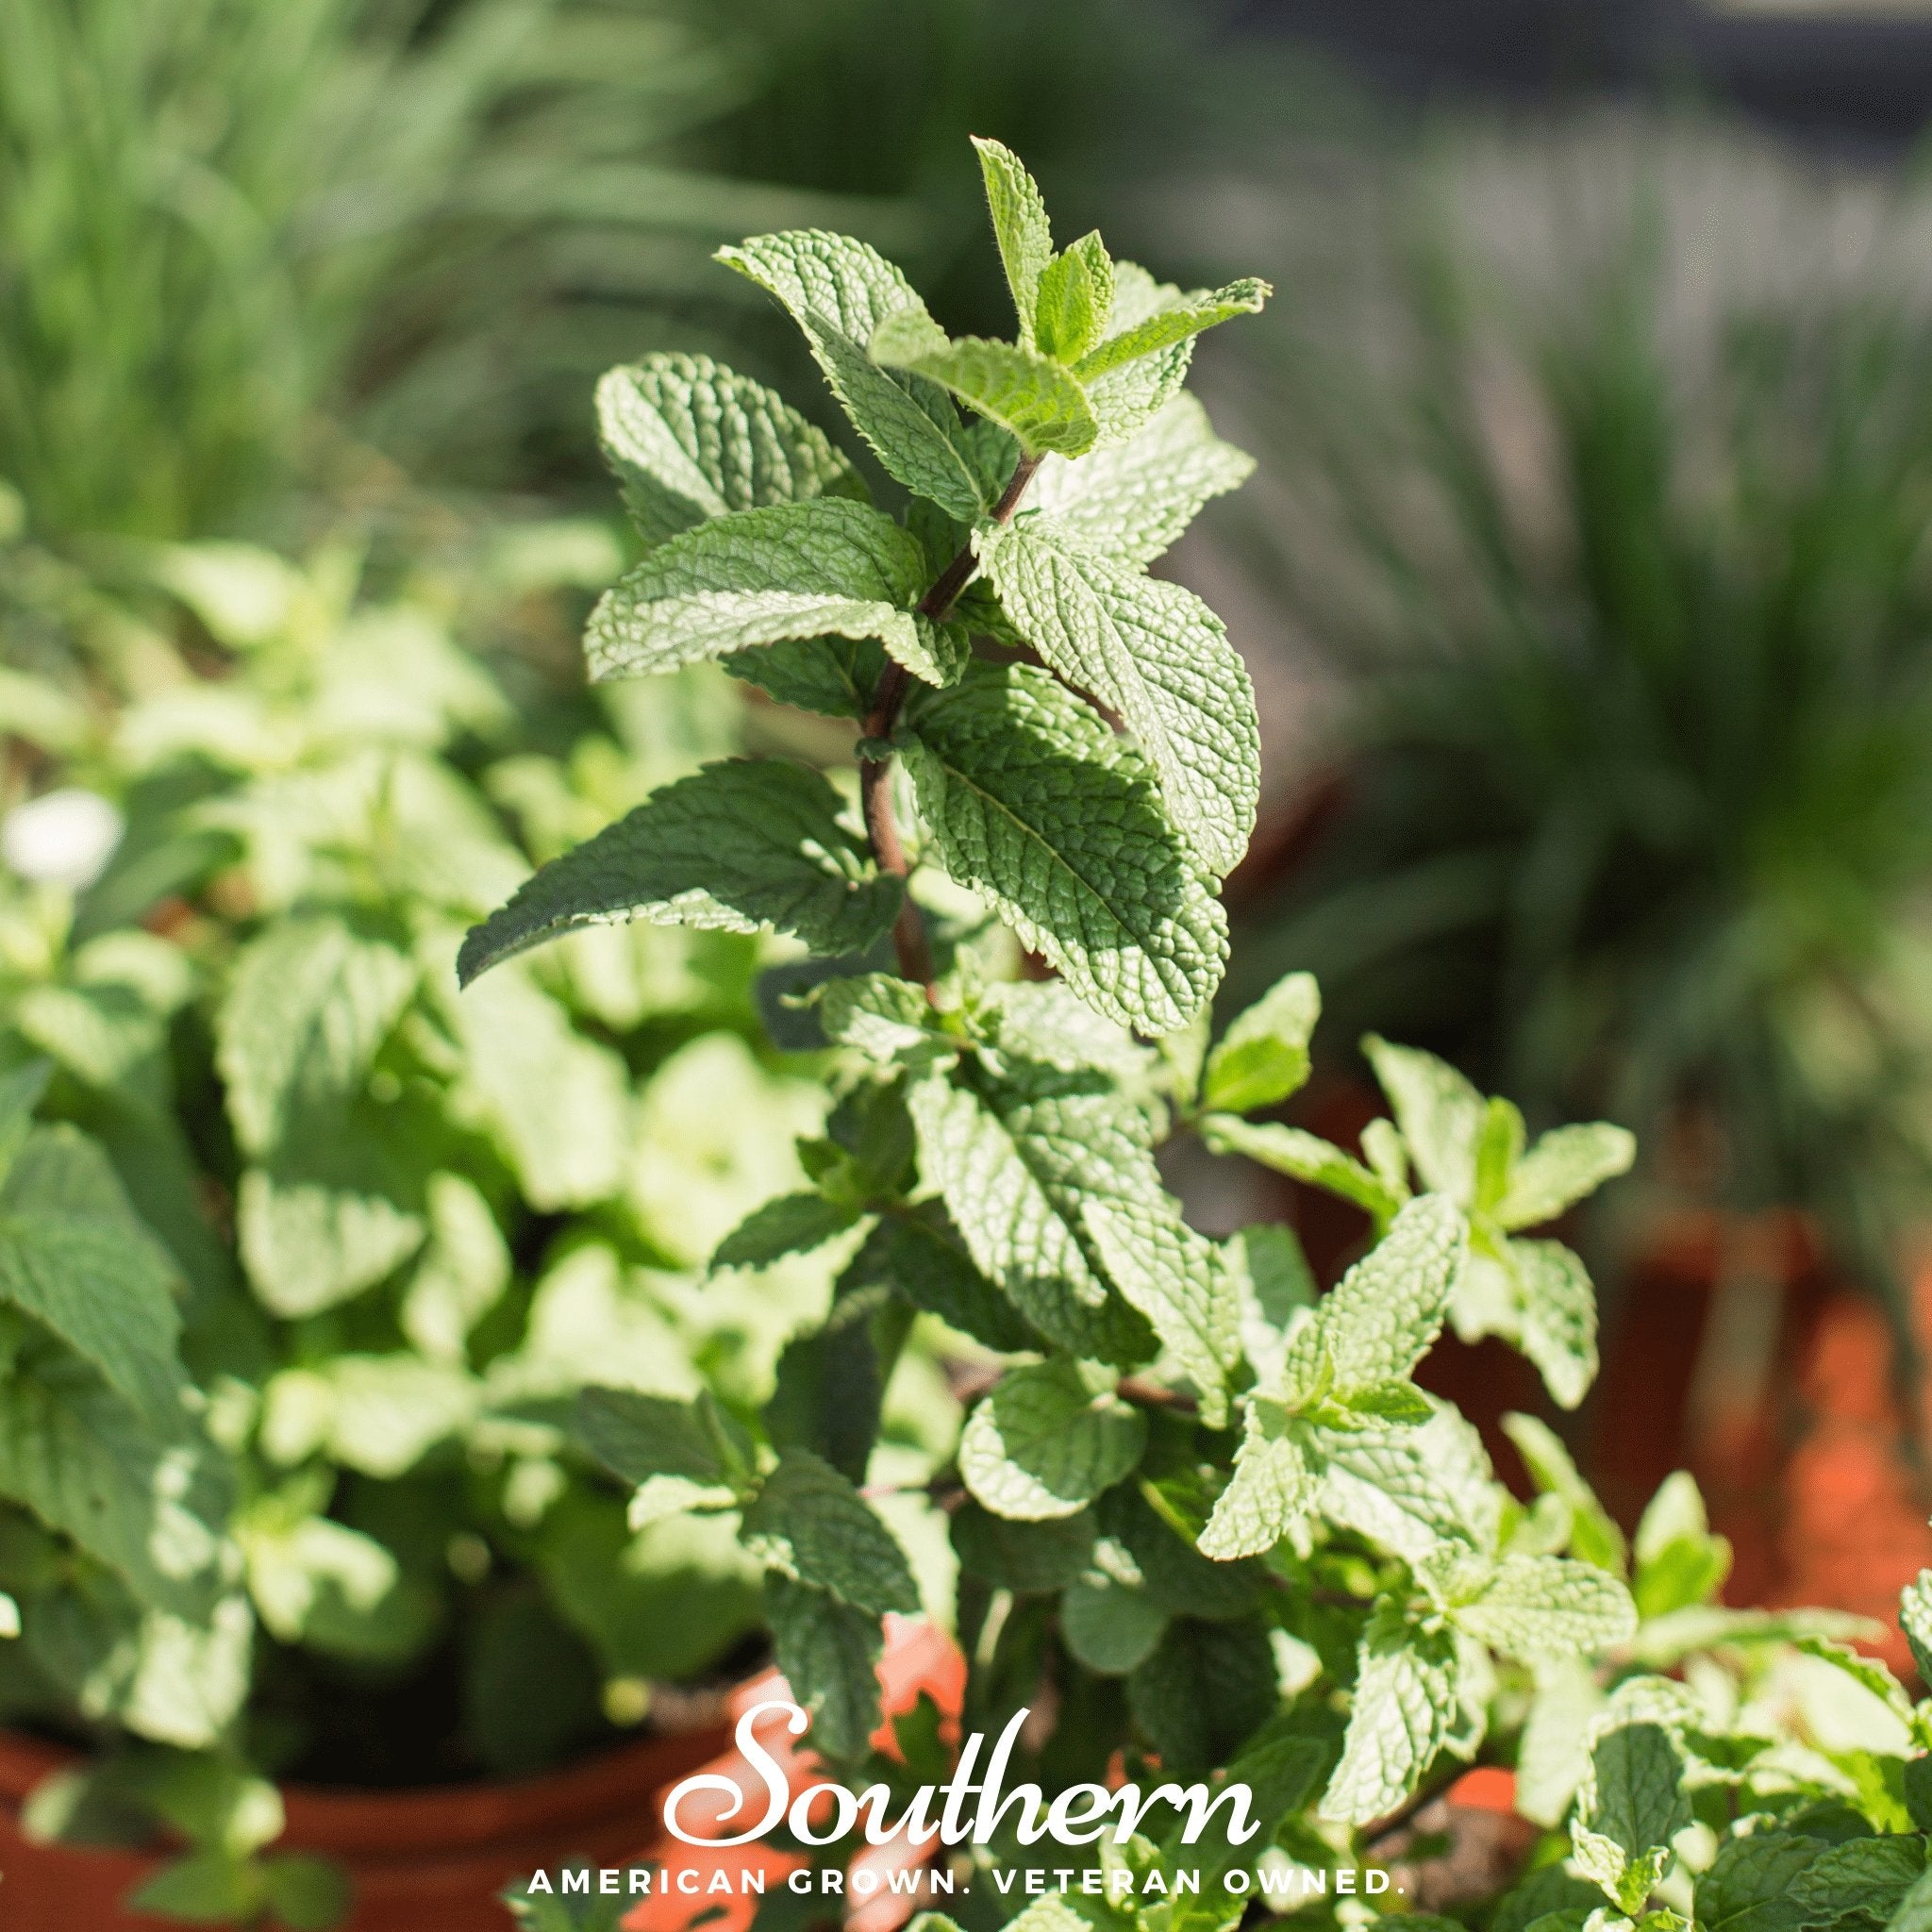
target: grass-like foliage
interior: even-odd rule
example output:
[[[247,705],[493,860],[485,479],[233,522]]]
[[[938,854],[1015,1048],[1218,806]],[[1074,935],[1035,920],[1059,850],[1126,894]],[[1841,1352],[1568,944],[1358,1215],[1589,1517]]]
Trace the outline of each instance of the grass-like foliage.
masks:
[[[1425,1053],[1368,1042],[1391,1108],[1353,1153],[1264,1118],[1305,1081],[1318,993],[1293,974],[1216,1035],[1210,1011],[1225,952],[1218,888],[1253,825],[1257,758],[1252,693],[1220,621],[1146,565],[1245,465],[1182,391],[1195,335],[1262,302],[1261,283],[1184,294],[1085,238],[1058,247],[1038,191],[1012,153],[984,141],[979,160],[1019,325],[1013,341],[951,338],[894,266],[854,240],[813,232],[761,236],[723,256],[791,311],[865,450],[910,500],[894,515],[787,403],[708,363],[658,358],[608,378],[604,434],[647,549],[590,621],[594,675],[635,677],[713,658],[777,698],[858,726],[856,786],[778,760],[713,763],[547,866],[464,944],[464,977],[572,927],[623,920],[788,933],[810,954],[784,1018],[820,1045],[834,1102],[824,1135],[800,1150],[812,1188],[763,1206],[720,1245],[720,1270],[831,1248],[846,1257],[825,1322],[791,1341],[762,1410],[592,1391],[578,1405],[578,1440],[633,1491],[633,1521],[722,1517],[759,1566],[775,1655],[832,1764],[889,1785],[925,1775],[934,1740],[877,1748],[883,1619],[924,1601],[892,1523],[936,1503],[948,1516],[974,1728],[1035,1706],[1024,1775],[1104,1784],[1111,1766],[1246,1780],[1266,1831],[1222,1864],[1351,1862],[1479,1753],[1515,1761],[1521,1808],[1551,1828],[1574,1818],[1572,1865],[1545,1862],[1496,1923],[1671,1926],[1789,1910],[1791,1932],[1922,1913],[1924,1711],[1838,1640],[1863,1627],[1827,1617],[1732,1612],[1715,1603],[1729,1559],[1687,1476],[1665,1485],[1628,1548],[1547,1426],[1511,1424],[1541,1495],[1525,1507],[1497,1481],[1475,1430],[1412,1379],[1442,1328],[1507,1337],[1573,1407],[1596,1374],[1594,1293],[1575,1254],[1536,1232],[1631,1163],[1631,1137],[1602,1124],[1528,1136],[1522,1114]],[[1284,1227],[1208,1239],[1163,1187],[1157,1150],[1184,1132],[1342,1197],[1364,1213],[1361,1257],[1325,1296]],[[951,1474],[886,1501],[874,1451],[881,1394],[916,1320],[941,1334],[973,1402]],[[1137,1874],[1132,1896],[1067,1891],[1024,1907],[1026,1926],[1230,1926],[1246,1902],[1224,1889],[1164,1895],[1146,1878],[1210,1858],[1145,1838],[1046,1855]],[[960,1908],[990,1925],[1026,1895],[978,1885]],[[1029,1862],[1010,1834],[976,1850],[982,1867]],[[1058,977],[1019,977],[1013,937]]]

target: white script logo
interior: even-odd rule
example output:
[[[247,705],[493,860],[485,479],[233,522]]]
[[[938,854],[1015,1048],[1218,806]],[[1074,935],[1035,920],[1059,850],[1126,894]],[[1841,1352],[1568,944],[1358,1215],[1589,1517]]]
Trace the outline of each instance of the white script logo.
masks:
[[[980,1776],[974,1774],[985,1739],[976,1731],[967,1739],[951,1780],[942,1786],[921,1785],[897,1821],[888,1821],[889,1790],[876,1784],[857,1794],[832,1782],[813,1783],[793,1796],[787,1771],[758,1740],[756,1724],[766,1713],[782,1713],[791,1735],[802,1736],[808,1723],[805,1710],[786,1700],[769,1700],[750,1707],[737,1724],[736,1746],[764,1785],[766,1807],[758,1822],[733,1837],[689,1831],[678,1821],[686,1798],[706,1791],[727,1801],[714,1818],[721,1824],[739,1815],[747,1795],[732,1778],[712,1771],[687,1777],[671,1790],[664,1806],[664,1824],[671,1836],[687,1844],[731,1846],[753,1842],[785,1821],[796,1840],[821,1846],[841,1840],[862,1822],[865,1841],[877,1846],[902,1838],[911,1845],[989,1843],[1010,1810],[1017,1809],[1016,1836],[1028,1846],[1044,1837],[1063,1845],[1094,1844],[1110,1831],[1117,1845],[1132,1839],[1147,1810],[1164,1802],[1188,1814],[1180,1840],[1195,1844],[1216,1809],[1226,1804],[1225,1836],[1233,1844],[1246,1844],[1260,1829],[1251,1815],[1252,1792],[1245,1783],[1230,1782],[1212,1793],[1205,1783],[1159,1785],[1145,1796],[1137,1783],[1111,1790],[1097,1784],[1074,1784],[1047,1803],[1038,1783],[1024,1783],[1004,1790],[1005,1773],[1015,1740],[1029,1712],[1024,1707],[1008,1721]],[[810,1818],[822,1799],[829,1801],[830,1821],[815,1830]],[[943,1800],[937,1822],[932,1809]]]

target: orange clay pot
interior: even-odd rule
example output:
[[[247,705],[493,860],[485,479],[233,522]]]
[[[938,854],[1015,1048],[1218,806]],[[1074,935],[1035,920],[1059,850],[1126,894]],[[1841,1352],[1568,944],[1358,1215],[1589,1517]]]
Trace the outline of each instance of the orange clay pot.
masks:
[[[287,1829],[274,1850],[325,1855],[346,1868],[355,1890],[355,1907],[339,1932],[508,1932],[512,1921],[497,1896],[511,1881],[574,1860],[612,1868],[660,1855],[662,1801],[670,1786],[701,1769],[743,1774],[762,1807],[762,1790],[722,1726],[679,1736],[649,1737],[567,1771],[522,1781],[444,1789],[376,1792],[285,1787]],[[130,1911],[121,1902],[167,1859],[162,1853],[30,1843],[19,1831],[20,1807],[38,1782],[80,1761],[79,1753],[0,1730],[0,1926],[10,1932],[176,1932],[180,1922]],[[887,1720],[913,1709],[922,1692],[933,1696],[955,1733],[964,1688],[964,1660],[949,1639],[924,1621],[890,1618],[881,1685]],[[756,1865],[782,1879],[793,1861],[757,1846],[714,1849],[671,1845],[669,1851],[704,1870]],[[880,1908],[859,1919],[856,1932],[891,1932],[915,1903],[880,1886]],[[653,1919],[629,1922],[668,1932],[705,1913],[708,1900],[665,1897]],[[729,1701],[731,1721],[758,1701],[788,1695],[782,1679],[770,1671],[738,1689]],[[797,1763],[796,1784],[816,1774],[801,1745],[760,1732],[775,1757]],[[753,1899],[717,1922],[722,1932],[749,1922]],[[890,1845],[868,1855],[900,1870]],[[891,1749],[889,1723],[874,1740]]]
[[[518,1782],[389,1793],[286,1788],[287,1831],[275,1849],[322,1854],[347,1868],[357,1903],[341,1932],[507,1932],[511,1920],[495,1896],[509,1881],[574,1857],[617,1865],[632,1853],[656,1824],[662,1790],[717,1752],[723,1734],[711,1730],[688,1736],[649,1738],[564,1772]],[[15,1932],[176,1932],[180,1922],[126,1910],[121,1901],[166,1860],[160,1854],[30,1843],[19,1832],[21,1804],[40,1780],[78,1761],[77,1753],[38,1740],[0,1732],[0,1925]]]

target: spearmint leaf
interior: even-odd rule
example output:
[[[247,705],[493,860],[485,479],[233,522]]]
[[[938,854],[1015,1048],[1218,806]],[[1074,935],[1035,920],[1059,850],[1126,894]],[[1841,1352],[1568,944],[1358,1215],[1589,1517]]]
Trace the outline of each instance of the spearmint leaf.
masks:
[[[1405,1142],[1425,1186],[1466,1205],[1474,1195],[1475,1153],[1486,1112],[1485,1100],[1457,1070],[1434,1056],[1417,1049],[1395,1046],[1371,1034],[1362,1046],[1391,1106]]]
[[[1581,1258],[1556,1241],[1507,1241],[1504,1255],[1520,1294],[1520,1347],[1541,1373],[1553,1399],[1565,1408],[1575,1408],[1594,1380],[1598,1366],[1595,1292]]]
[[[811,1718],[810,1737],[814,1747],[838,1761],[860,1757],[881,1716],[876,1669],[883,1653],[883,1632],[878,1616],[775,1571],[767,1574],[764,1608],[772,1629],[776,1661],[791,1693]]]
[[[1094,1201],[1085,1203],[1082,1221],[1108,1274],[1124,1298],[1146,1318],[1176,1368],[1196,1391],[1203,1422],[1211,1428],[1225,1425],[1232,1374],[1241,1359],[1239,1293],[1219,1249],[1186,1224],[1165,1203]]]
[[[969,1499],[951,1516],[951,1538],[963,1568],[994,1587],[1024,1593],[1045,1593],[1065,1589],[1088,1569],[1098,1528],[1090,1511],[1080,1511],[1069,1517],[1024,1522],[999,1516]]]
[[[1226,1761],[1279,1702],[1278,1681],[1267,1632],[1257,1621],[1214,1624],[1181,1618],[1173,1623],[1153,1654],[1128,1677],[1128,1704],[1135,1722],[1159,1754],[1163,1774],[1191,1779]]]
[[[1055,454],[1076,458],[1091,447],[1098,430],[1082,385],[1059,364],[1023,346],[978,338],[951,339],[922,312],[901,311],[884,320],[868,345],[872,358],[882,366],[926,377],[1013,437],[1025,456]]]
[[[963,634],[936,625],[911,608],[925,590],[927,560],[917,540],[880,510],[850,500],[824,498],[739,511],[703,523],[660,543],[599,600],[588,624],[584,641],[592,679],[652,675],[760,646],[831,634],[850,639],[875,639],[913,675],[937,685],[956,680],[962,663]]]
[[[1245,1113],[1277,1104],[1306,1084],[1309,1069],[1308,1043],[1320,1014],[1320,991],[1311,974],[1291,973],[1236,1019],[1207,1059],[1201,1103],[1206,1111]]]
[[[922,1062],[957,1053],[959,1044],[939,1029],[936,1016],[921,987],[890,974],[872,974],[829,980],[821,991],[818,1013],[827,1041],[856,1048],[881,1065]]]
[[[458,958],[458,977],[466,987],[490,967],[545,941],[583,926],[638,922],[755,933],[765,927],[795,935],[822,956],[861,952],[892,924],[904,891],[900,880],[877,874],[863,840],[840,821],[844,803],[822,774],[787,760],[723,760],[662,789],[619,822],[538,871],[505,906],[469,933]]]
[[[1252,457],[1215,437],[1204,407],[1185,392],[1173,398],[1130,440],[1099,447],[1075,460],[1049,456],[1036,472],[1026,501],[1088,548],[1124,567],[1145,567],[1171,546],[1208,501],[1241,487],[1255,468]]]
[[[1067,1647],[1076,1661],[1100,1675],[1124,1676],[1141,1664],[1158,1643],[1170,1621],[1169,1614],[1141,1591],[1096,1572],[1071,1584],[1061,1595],[1058,1625]]]
[[[1109,319],[1113,304],[1114,273],[1112,260],[1097,230],[1073,242],[1050,261],[1039,279],[1034,318],[1034,342],[1041,353],[1063,364],[1076,361],[1097,343]]]
[[[877,683],[889,659],[877,640],[824,636],[781,642],[759,649],[736,652],[720,660],[721,669],[733,677],[758,688],[779,703],[822,715],[862,721],[874,708]],[[956,626],[948,626],[945,635],[949,651]]]
[[[991,217],[1008,286],[1012,292],[1023,342],[1033,342],[1038,285],[1053,256],[1050,225],[1040,190],[1019,158],[1002,143],[989,138],[972,137],[978,155]]]
[[[744,1510],[741,1538],[748,1551],[771,1569],[875,1617],[891,1610],[912,1614],[920,1608],[918,1592],[905,1557],[893,1536],[845,1476],[810,1452],[791,1448]]]
[[[1214,874],[1225,875],[1245,853],[1258,797],[1259,739],[1252,684],[1218,617],[1184,588],[1124,568],[1065,539],[1047,519],[1034,518],[1005,526],[981,526],[974,544],[1008,615],[1051,668],[1121,716],[1156,771],[1169,817]]]
[[[1077,362],[1076,372],[1084,381],[1092,382],[1120,366],[1165,350],[1236,316],[1259,312],[1272,291],[1269,283],[1248,276],[1214,291],[1192,291],[1109,335]]]
[[[1800,1926],[1876,1932],[1888,1923],[1926,1871],[1926,1841],[1915,1833],[1856,1839],[1825,1849],[1792,1882],[1789,1896]]]
[[[1402,1208],[1386,1234],[1318,1306],[1317,1320],[1333,1367],[1335,1389],[1343,1395],[1405,1378],[1440,1334],[1452,1287],[1467,1249],[1464,1218],[1453,1203],[1439,1195],[1423,1195]]]
[[[1932,1874],[1921,1874],[1903,1896],[1888,1924],[1887,1932],[1924,1932],[1932,1924]]]
[[[1133,1202],[1160,1196],[1159,1175],[1144,1141],[1144,1119],[1117,1094],[1095,1091],[1074,1075],[1011,1077],[978,1089],[935,1076],[914,1084],[908,1095],[924,1178],[938,1187],[973,1260],[1038,1331],[1078,1356],[1123,1364],[1143,1360],[1154,1352],[1144,1318],[1110,1292],[1098,1257],[1089,1252],[1083,1211],[1090,1198]]]
[[[848,237],[804,229],[758,237],[719,251],[716,258],[776,296],[799,325],[833,393],[890,475],[969,525],[992,507],[964,441],[957,411],[944,391],[923,378],[880,369],[864,349],[886,316],[908,309],[924,314],[924,304],[901,272],[865,244]]]
[[[1560,1440],[1541,1419],[1512,1411],[1502,1418],[1502,1427],[1517,1449],[1540,1491],[1560,1497],[1572,1513],[1570,1547],[1577,1557],[1620,1577],[1626,1572],[1628,1554],[1624,1534],[1582,1476]]]
[[[360,936],[340,918],[280,921],[243,950],[217,1020],[216,1063],[224,1080],[229,1118],[244,1153],[260,1158],[295,1136],[334,1125],[342,1108],[362,1087],[383,1042],[401,1016],[416,982],[416,971],[405,955],[388,944]]]
[[[1626,1641],[1635,1633],[1638,1613],[1622,1581],[1591,1564],[1555,1557],[1506,1557],[1480,1596],[1451,1612],[1458,1626],[1495,1651],[1521,1660],[1598,1653]]]
[[[1542,1135],[1515,1166],[1495,1212],[1499,1224],[1509,1231],[1549,1222],[1607,1181],[1628,1171],[1636,1156],[1636,1140],[1626,1129],[1604,1122],[1561,1127]]]
[[[169,1440],[156,1433],[113,1394],[80,1376],[44,1373],[35,1377],[16,1376],[0,1385],[0,1491],[117,1574],[139,1600],[155,1609],[192,1618],[208,1614],[219,1587],[224,1526],[233,1503],[227,1473],[206,1445],[190,1439]]]
[[[724,1490],[729,1500],[749,1484],[755,1468],[755,1448],[743,1427],[724,1411],[708,1392],[690,1402],[622,1390],[592,1388],[579,1392],[573,1419],[573,1435],[585,1451],[627,1482],[637,1485],[662,1474]]]
[[[711,1257],[710,1270],[766,1267],[786,1256],[810,1252],[856,1224],[858,1211],[830,1202],[818,1193],[795,1193],[769,1201],[755,1210],[718,1245]]]
[[[1921,1572],[1916,1579],[1902,1590],[1898,1622],[1907,1641],[1922,1681],[1932,1684],[1932,1570]]]
[[[1338,1147],[1304,1130],[1276,1123],[1253,1124],[1228,1114],[1212,1114],[1201,1121],[1201,1136],[1211,1152],[1239,1155],[1356,1204],[1382,1222],[1393,1218],[1404,1203],[1380,1177]]]
[[[1442,1541],[1453,1540],[1483,1551],[1494,1548],[1500,1530],[1501,1499],[1478,1434],[1456,1411],[1441,1406],[1431,1422],[1417,1428],[1357,1432],[1317,1431],[1314,1436],[1324,1467],[1320,1511],[1328,1520],[1375,1541],[1413,1564],[1426,1558]]]
[[[182,1374],[175,1354],[181,1322],[170,1290],[176,1271],[135,1214],[101,1148],[67,1125],[38,1127],[27,1138],[0,1188],[0,1296],[54,1331],[132,1403],[162,1418],[175,1408]]]
[[[1621,1910],[1633,1917],[1641,1910],[1670,1862],[1672,1839],[1692,1821],[1683,1785],[1685,1766],[1669,1732],[1657,1724],[1639,1721],[1607,1732],[1596,1741],[1573,1829],[1574,1857],[1577,1871],[1596,1884]]]
[[[1291,1416],[1281,1405],[1264,1397],[1254,1397],[1245,1406],[1242,1441],[1235,1455],[1232,1476],[1216,1504],[1197,1544],[1203,1554],[1221,1562],[1266,1553],[1286,1535],[1291,1525],[1312,1508],[1321,1485],[1294,1435]]]
[[[1376,1607],[1360,1641],[1356,1686],[1341,1759],[1320,1804],[1321,1816],[1354,1826],[1367,1824],[1398,1807],[1409,1795],[1445,1740],[1457,1706],[1457,1649],[1454,1635],[1445,1629],[1426,1630],[1408,1624],[1397,1606],[1385,1602]]]
[[[634,364],[611,369],[595,390],[600,441],[641,536],[653,544],[707,519],[764,505],[834,495],[868,501],[870,492],[849,460],[810,423],[770,389],[703,356],[654,354]]]
[[[1072,1516],[1127,1474],[1138,1463],[1145,1442],[1145,1423],[1140,1411],[1115,1395],[1108,1382],[1063,1357],[1008,1372],[968,1417],[958,1454],[961,1474],[972,1495],[993,1513],[1024,1522]]]
[[[958,688],[920,702],[905,744],[920,804],[948,874],[990,896],[1025,945],[1047,958],[1076,993],[1104,1014],[1141,1032],[1159,1036],[1183,1026],[1209,998],[1224,969],[1226,920],[1163,812],[1143,767],[1097,716],[1040,670],[1015,665],[969,675]]]
[[[1730,1840],[1721,1847],[1711,1866],[1695,1880],[1695,1921],[1707,1932],[1798,1932],[1799,1914],[1790,1895],[1797,1879],[1828,1849],[1826,1840],[1797,1832],[1764,1830]]]
[[[872,1286],[888,1286],[906,1295],[910,1302],[992,1348],[1008,1353],[1041,1348],[1041,1338],[1017,1308],[976,1267],[941,1204],[934,1200],[915,1207],[887,1208],[841,1278],[840,1292],[852,1293]]]

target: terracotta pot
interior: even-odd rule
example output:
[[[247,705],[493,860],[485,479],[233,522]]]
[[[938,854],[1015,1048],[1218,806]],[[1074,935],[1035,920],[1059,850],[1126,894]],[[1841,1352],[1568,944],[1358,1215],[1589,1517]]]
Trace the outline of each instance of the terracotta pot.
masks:
[[[275,1849],[323,1854],[345,1866],[355,1886],[356,1907],[341,1932],[507,1932],[511,1921],[495,1896],[510,1880],[577,1856],[610,1866],[624,1861],[655,1826],[662,1790],[717,1754],[725,1734],[713,1730],[684,1736],[649,1738],[547,1777],[472,1787],[385,1792],[286,1788],[287,1831]],[[178,1923],[126,1911],[120,1902],[165,1860],[158,1854],[29,1843],[19,1833],[20,1807],[35,1784],[79,1760],[75,1752],[0,1731],[0,1923],[11,1932],[177,1932]]]

